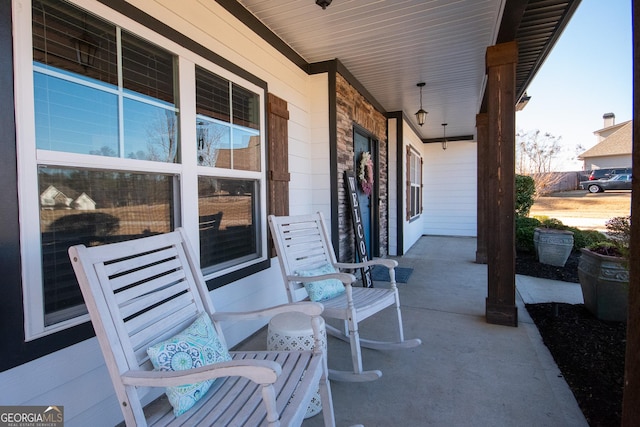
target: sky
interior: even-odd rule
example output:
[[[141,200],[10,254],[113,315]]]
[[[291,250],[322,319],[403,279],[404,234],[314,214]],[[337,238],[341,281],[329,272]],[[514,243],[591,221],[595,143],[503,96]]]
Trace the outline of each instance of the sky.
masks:
[[[632,51],[631,0],[583,0],[552,50],[527,89],[527,94],[532,97],[524,109],[516,113],[516,125],[518,132],[539,131],[561,137],[562,153],[554,163],[554,170],[561,171],[582,170],[582,162],[575,160],[578,145],[588,150],[598,142],[593,132],[604,127],[603,114],[614,113],[616,125],[632,119]]]

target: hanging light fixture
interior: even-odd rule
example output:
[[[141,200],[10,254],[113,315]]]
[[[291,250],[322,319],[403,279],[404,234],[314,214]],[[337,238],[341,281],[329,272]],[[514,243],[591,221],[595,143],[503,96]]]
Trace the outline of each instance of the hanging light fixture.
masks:
[[[447,149],[446,129],[447,124],[448,123],[442,123],[443,129],[443,134],[442,149],[445,150]]]
[[[416,85],[420,88],[420,109],[415,113],[418,124],[421,126],[425,123],[428,112],[427,112],[423,109],[422,102],[422,89],[425,85],[425,82],[421,82]]]
[[[316,4],[320,6],[324,10],[331,4],[332,0],[316,0]]]
[[[85,31],[80,37],[74,40],[78,63],[86,69],[94,65],[97,49],[97,44],[91,36]]]
[[[93,67],[94,65],[98,48],[98,42],[91,36],[87,30],[86,15],[85,15],[83,28],[83,32],[80,36],[73,39],[74,45],[76,51],[78,63],[83,66],[85,70],[89,67]]]

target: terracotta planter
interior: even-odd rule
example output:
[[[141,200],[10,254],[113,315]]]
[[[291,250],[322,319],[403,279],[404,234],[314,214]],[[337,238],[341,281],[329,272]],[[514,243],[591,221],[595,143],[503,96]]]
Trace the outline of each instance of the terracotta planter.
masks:
[[[629,271],[623,264],[623,258],[601,255],[586,249],[581,249],[581,255],[578,270],[579,280],[581,285],[585,306],[593,315],[602,320],[627,322]]]
[[[548,228],[535,228],[533,237],[534,245],[539,262],[560,267],[564,266],[573,249],[573,232],[565,230],[561,230]]]

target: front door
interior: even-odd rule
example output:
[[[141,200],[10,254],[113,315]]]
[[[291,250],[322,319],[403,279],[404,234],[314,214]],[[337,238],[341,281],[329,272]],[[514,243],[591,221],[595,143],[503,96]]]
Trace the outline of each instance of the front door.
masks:
[[[355,173],[358,178],[358,196],[365,236],[365,240],[369,257],[378,256],[378,246],[373,231],[375,228],[375,212],[373,208],[377,199],[378,174],[375,169],[376,161],[375,145],[373,140],[363,132],[356,129],[354,132],[354,153]],[[369,195],[367,195],[361,184],[359,177],[361,170],[361,163],[364,153],[368,153],[371,157],[371,163],[373,166],[373,185]]]

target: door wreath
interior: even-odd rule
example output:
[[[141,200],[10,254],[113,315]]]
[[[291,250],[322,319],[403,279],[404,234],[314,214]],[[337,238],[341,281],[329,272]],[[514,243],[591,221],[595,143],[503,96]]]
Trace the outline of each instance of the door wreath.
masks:
[[[370,152],[362,152],[360,161],[359,166],[359,171],[358,176],[360,183],[361,188],[364,193],[368,196],[370,196],[373,189],[374,181],[373,163]]]

